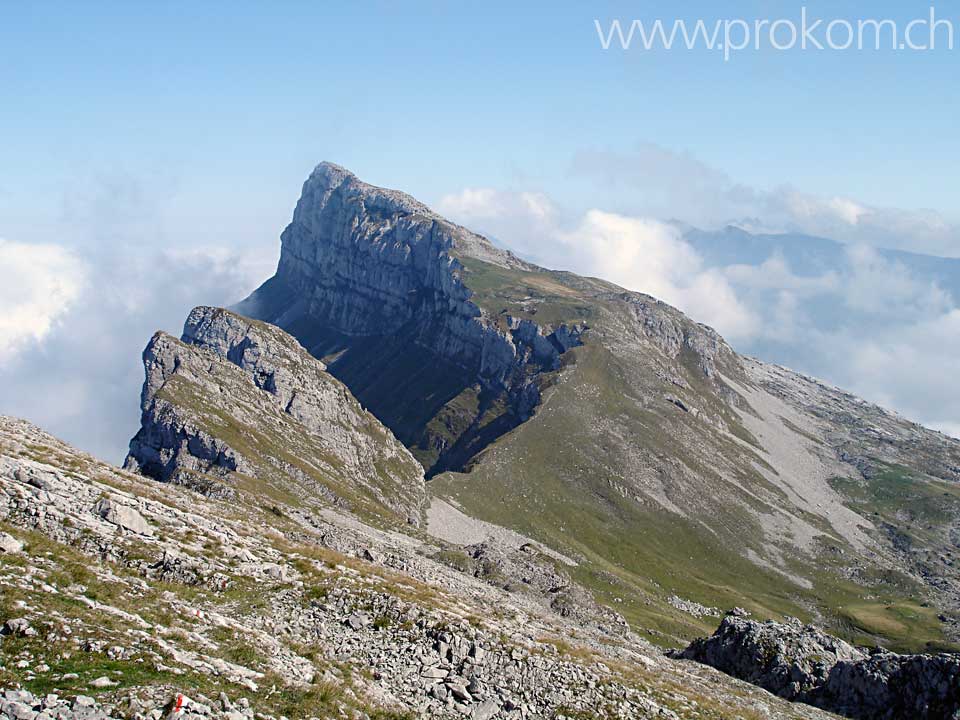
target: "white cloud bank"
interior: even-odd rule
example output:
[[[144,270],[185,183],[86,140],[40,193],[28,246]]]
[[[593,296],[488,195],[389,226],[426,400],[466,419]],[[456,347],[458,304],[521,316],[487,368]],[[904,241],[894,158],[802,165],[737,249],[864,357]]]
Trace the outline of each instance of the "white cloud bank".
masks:
[[[731,339],[750,337],[757,331],[757,319],[738,299],[729,281],[715,269],[705,267],[700,256],[684,239],[676,226],[649,218],[632,217],[591,209],[568,227],[560,226],[556,208],[546,195],[538,193],[511,193],[485,189],[470,189],[442,198],[438,207],[439,211],[492,236],[509,240],[509,247],[525,256],[553,267],[601,277],[629,289],[646,293],[684,309],[700,321],[711,324]]]
[[[629,289],[641,291],[684,309],[699,320],[720,328],[731,339],[748,337],[756,331],[756,318],[739,300],[727,279],[717,270],[704,267],[700,257],[673,226],[646,218],[632,218],[591,209],[574,231],[560,236],[567,249],[567,255],[588,274],[597,275]]]
[[[599,276],[630,289],[648,293],[682,309],[696,320],[712,325],[740,350],[820,377],[944,432],[958,434],[960,425],[960,327],[958,300],[934,281],[916,275],[900,263],[886,259],[875,248],[862,244],[850,245],[838,265],[818,274],[799,275],[783,257],[773,254],[756,263],[710,267],[672,223],[592,209],[575,218],[560,218],[560,212],[543,193],[508,193],[487,188],[473,189],[442,198],[437,209],[470,227],[503,240],[519,254],[549,266]],[[861,209],[838,201],[829,210],[849,222],[862,220]]]
[[[769,190],[756,188],[737,182],[724,172],[708,165],[687,153],[673,151],[650,143],[641,143],[629,152],[591,149],[578,152],[571,163],[571,176],[599,183],[618,201],[618,207],[635,215],[680,219],[701,227],[715,227],[730,223],[758,232],[797,232],[826,237],[843,242],[960,258],[960,227],[932,209],[909,210],[872,206],[849,197],[820,195],[784,185]]]
[[[279,247],[275,233],[287,211],[229,205],[229,212],[190,203],[180,179],[146,173],[134,175],[115,169],[71,179],[50,200],[47,211],[32,223],[22,223],[18,236],[11,233],[17,224],[5,217],[0,233],[14,242],[0,243],[0,413],[22,417],[73,444],[108,461],[121,462],[129,440],[139,427],[139,395],[143,380],[141,352],[154,332],[161,329],[178,336],[189,310],[198,304],[229,305],[241,299],[275,270]]]
[[[140,246],[117,246],[77,256],[52,246],[27,246],[8,243],[0,246],[0,305],[3,309],[0,373],[0,412],[29,419],[46,430],[110,462],[122,461],[128,440],[139,427],[138,399],[143,379],[141,351],[158,328],[178,336],[189,310],[197,304],[226,305],[239,301],[272,272],[277,255],[274,246],[239,252],[220,247],[156,250],[145,250]]]
[[[17,354],[45,339],[56,324],[78,299],[85,284],[86,267],[74,254],[62,247],[50,244],[36,245],[18,243],[0,239],[0,321],[0,363],[11,363]]]

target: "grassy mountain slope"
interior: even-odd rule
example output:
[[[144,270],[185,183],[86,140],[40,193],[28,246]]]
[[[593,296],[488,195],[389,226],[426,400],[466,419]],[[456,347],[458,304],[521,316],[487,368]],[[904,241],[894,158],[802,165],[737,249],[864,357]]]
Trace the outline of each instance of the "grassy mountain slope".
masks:
[[[431,470],[430,490],[469,515],[522,532],[578,561],[574,574],[597,596],[661,643],[676,644],[711,628],[710,608],[742,605],[762,615],[813,618],[851,639],[912,649],[947,644],[958,637],[955,623],[960,594],[951,566],[908,555],[873,512],[883,492],[869,482],[872,467],[902,467],[923,496],[960,481],[960,444],[808,378],[739,356],[716,333],[653,298],[597,280],[535,267],[497,250],[483,238],[449,222],[405,195],[368,186],[337,166],[321,165],[308,180],[291,224],[284,232],[279,272],[240,308],[291,331],[364,401]],[[946,553],[956,515],[947,503],[933,531],[921,537],[927,556]],[[553,345],[552,363],[537,360],[535,349]]]
[[[467,472],[434,478],[430,488],[471,514],[521,530],[580,560],[577,578],[638,625],[670,643],[710,628],[712,618],[696,619],[667,603],[673,594],[713,607],[744,606],[762,616],[796,615],[817,619],[864,642],[876,638],[904,648],[943,641],[942,629],[918,579],[897,571],[877,547],[855,532],[845,538],[828,516],[800,503],[778,482],[761,444],[739,420],[753,408],[732,386],[753,383],[732,352],[720,346],[718,372],[708,378],[702,368],[704,357],[687,346],[671,356],[657,339],[625,331],[634,301],[647,308],[648,318],[677,323],[690,333],[698,327],[662,304],[612,291],[603,283],[555,273],[516,275],[464,258],[467,285],[476,279],[478,303],[491,313],[521,313],[525,307],[554,322],[586,317],[592,329],[554,377],[535,416],[488,449]],[[826,451],[820,441],[794,432],[795,443]],[[851,555],[864,565],[855,582],[848,577]]]

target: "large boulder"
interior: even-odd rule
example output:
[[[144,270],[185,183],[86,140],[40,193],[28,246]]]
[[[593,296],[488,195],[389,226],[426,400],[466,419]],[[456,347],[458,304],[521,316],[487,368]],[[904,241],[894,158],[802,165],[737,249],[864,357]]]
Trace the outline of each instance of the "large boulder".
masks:
[[[880,650],[866,651],[795,620],[784,623],[751,621],[742,613],[731,613],[726,616],[713,636],[696,640],[677,656],[704,663],[733,676],[752,683],[786,699],[801,701],[853,718],[865,720],[893,720],[903,718],[919,720],[955,720],[960,718],[960,654],[901,655]]]
[[[865,660],[854,662],[841,662],[836,664],[814,700],[821,707],[855,718],[913,718],[924,720],[960,718],[960,656],[953,654],[919,655],[902,655],[886,652],[877,652]]]
[[[110,499],[104,498],[97,502],[93,509],[95,513],[108,522],[134,533],[147,536],[153,536],[154,532],[150,525],[136,509],[119,503]]]
[[[844,641],[821,632],[812,626],[793,621],[787,623],[757,622],[738,614],[727,614],[712,637],[695,640],[680,656],[698,661],[766,689],[772,693],[789,700],[806,699],[810,693],[825,682],[831,669],[840,661],[854,661],[866,658],[866,654]]]
[[[17,539],[5,532],[0,532],[0,553],[12,554],[20,552],[23,548],[23,544]]]

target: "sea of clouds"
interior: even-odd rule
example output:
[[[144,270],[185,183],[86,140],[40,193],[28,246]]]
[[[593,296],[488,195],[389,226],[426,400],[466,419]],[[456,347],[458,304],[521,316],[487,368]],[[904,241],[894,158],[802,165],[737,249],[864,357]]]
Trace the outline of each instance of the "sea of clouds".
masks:
[[[960,290],[929,270],[950,261],[913,264],[881,248],[895,248],[946,256],[958,254],[960,231],[935,212],[870,207],[852,198],[818,196],[785,186],[768,192],[744,186],[690,156],[643,144],[633,152],[583,151],[572,158],[571,175],[609,192],[617,207],[565,208],[539,188],[463,188],[436,201],[436,210],[545,266],[597,276],[662,299],[721,332],[736,349],[810,373],[942,431],[960,436]],[[11,236],[0,241],[0,412],[20,416],[105,459],[119,463],[138,424],[138,396],[143,379],[140,352],[156,329],[178,334],[188,311],[197,304],[230,305],[243,298],[275,270],[281,219],[228,213],[215,229],[189,218],[171,228],[167,211],[126,177],[86,196],[68,198],[50,241],[28,243]],[[743,231],[793,234],[753,244]],[[803,234],[830,237],[840,242],[829,253]],[[722,229],[733,220],[738,230]]]

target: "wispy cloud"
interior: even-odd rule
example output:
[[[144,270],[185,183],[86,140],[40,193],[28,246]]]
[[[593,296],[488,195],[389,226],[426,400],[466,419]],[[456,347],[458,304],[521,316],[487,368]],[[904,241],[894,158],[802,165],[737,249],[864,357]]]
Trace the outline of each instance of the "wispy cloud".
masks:
[[[501,239],[512,249],[528,258],[553,267],[602,277],[629,289],[645,292],[687,310],[701,321],[712,324],[732,339],[748,337],[756,332],[756,321],[749,309],[739,301],[727,279],[715,269],[705,267],[702,258],[683,238],[676,225],[645,217],[632,217],[591,208],[580,217],[562,220],[553,202],[544,193],[522,192],[513,193],[487,189],[470,189],[441,198],[438,209],[463,223]]]
[[[614,196],[620,209],[637,215],[679,219],[708,229],[731,223],[756,232],[797,232],[826,237],[845,242],[947,256],[960,256],[960,228],[935,210],[877,207],[851,197],[819,195],[786,184],[770,189],[756,188],[736,181],[723,171],[710,166],[688,153],[675,151],[644,142],[628,152],[597,149],[579,151],[573,158],[570,171],[573,176],[597,182]]]
[[[197,304],[225,305],[238,301],[273,272],[279,249],[275,233],[264,231],[262,244],[238,244],[238,221],[227,217],[215,228],[199,220],[171,227],[175,195],[170,178],[139,178],[120,173],[90,178],[69,185],[59,200],[53,199],[45,235],[59,237],[58,243],[1,243],[0,253],[0,412],[25,417],[84,449],[116,463],[123,459],[127,442],[138,426],[138,400],[142,379],[141,353],[150,337],[158,328],[179,335],[186,315]]]
[[[119,462],[125,453],[126,443],[138,427],[138,397],[143,378],[140,358],[144,345],[159,328],[178,335],[188,311],[197,304],[225,305],[238,301],[270,273],[272,252],[237,252],[218,247],[146,252],[141,248],[125,246],[85,257],[86,283],[72,295],[70,304],[55,303],[57,318],[42,334],[32,330],[42,319],[43,305],[36,305],[22,314],[23,332],[33,333],[32,342],[20,344],[15,355],[9,355],[0,368],[0,412],[24,417],[71,442],[110,461]]]

